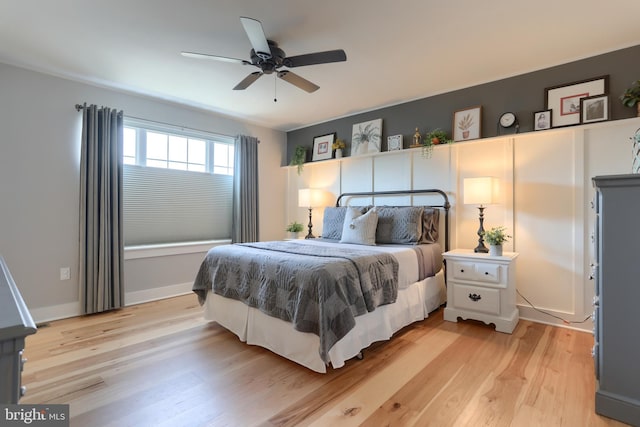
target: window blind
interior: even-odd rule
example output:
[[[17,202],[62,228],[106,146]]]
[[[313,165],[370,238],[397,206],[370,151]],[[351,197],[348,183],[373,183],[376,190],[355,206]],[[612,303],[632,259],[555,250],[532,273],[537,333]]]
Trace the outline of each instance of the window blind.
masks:
[[[231,239],[232,194],[233,176],[129,165],[124,165],[123,182],[124,241],[126,246],[223,239]]]

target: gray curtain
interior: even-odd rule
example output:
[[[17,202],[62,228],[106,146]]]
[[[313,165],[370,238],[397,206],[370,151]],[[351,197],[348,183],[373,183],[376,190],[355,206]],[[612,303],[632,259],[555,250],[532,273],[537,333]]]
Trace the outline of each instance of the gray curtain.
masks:
[[[84,314],[96,313],[124,306],[123,267],[122,176],[123,112],[103,107],[89,106],[85,104],[82,108],[83,114],[81,149],[80,188],[80,278],[82,309]]]
[[[232,212],[232,243],[256,242],[259,238],[258,159],[258,138],[240,135],[235,138],[234,153],[233,207]]]

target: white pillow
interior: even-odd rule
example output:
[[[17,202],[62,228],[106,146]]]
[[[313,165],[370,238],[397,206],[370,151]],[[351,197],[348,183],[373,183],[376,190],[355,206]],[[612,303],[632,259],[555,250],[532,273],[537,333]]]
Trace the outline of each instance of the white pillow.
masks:
[[[376,230],[378,221],[378,215],[375,209],[370,210],[363,215],[358,208],[349,207],[345,215],[341,239],[339,243],[349,243],[365,245],[375,245]]]

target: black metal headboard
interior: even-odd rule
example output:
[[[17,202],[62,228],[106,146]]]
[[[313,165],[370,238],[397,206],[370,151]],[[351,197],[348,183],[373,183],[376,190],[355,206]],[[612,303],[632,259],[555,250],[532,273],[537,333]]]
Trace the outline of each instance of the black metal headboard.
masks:
[[[443,203],[439,205],[426,205],[424,206],[435,208],[440,208],[444,210],[445,228],[445,251],[449,251],[449,213],[450,205],[448,197],[444,191],[437,189],[426,189],[422,190],[401,190],[393,191],[363,192],[343,193],[339,195],[336,201],[336,207],[339,207],[343,197],[349,197],[382,196],[393,195],[438,194],[443,198]]]

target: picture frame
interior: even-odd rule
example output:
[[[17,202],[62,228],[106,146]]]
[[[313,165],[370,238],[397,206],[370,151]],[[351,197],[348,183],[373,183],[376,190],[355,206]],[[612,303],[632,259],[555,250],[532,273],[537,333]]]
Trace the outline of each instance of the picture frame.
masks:
[[[403,148],[403,135],[399,134],[401,135],[398,135],[388,136],[387,141],[387,150],[389,151],[393,151],[402,150]]]
[[[481,137],[482,119],[482,106],[475,106],[455,111],[453,115],[453,124],[452,135],[454,141],[463,141],[477,139]]]
[[[382,135],[382,119],[376,119],[352,125],[351,155],[354,156],[377,153],[381,151]]]
[[[602,76],[547,88],[545,90],[545,104],[547,109],[552,110],[552,119],[553,127],[561,127],[575,125],[581,123],[580,105],[580,99],[583,98],[598,95],[604,95],[608,93],[609,81],[609,75]]]
[[[333,155],[333,151],[332,146],[335,141],[336,133],[332,133],[315,137],[313,143],[312,161],[317,161],[331,159]]]
[[[539,111],[534,113],[533,117],[534,131],[538,131],[552,128],[552,110],[545,110]]]
[[[583,124],[604,121],[609,120],[610,103],[608,95],[597,95],[581,98],[580,103],[580,109],[581,123]]]

